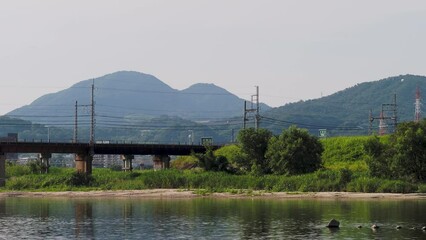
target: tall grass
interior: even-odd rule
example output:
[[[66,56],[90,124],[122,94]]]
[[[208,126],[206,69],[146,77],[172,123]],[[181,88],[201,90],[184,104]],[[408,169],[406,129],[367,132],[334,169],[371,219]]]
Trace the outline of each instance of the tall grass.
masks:
[[[403,193],[420,191],[424,191],[425,187],[401,181],[396,181],[373,178],[360,174],[355,174],[348,169],[332,170],[322,170],[314,173],[296,176],[268,175],[263,176],[243,175],[236,175],[220,172],[216,172],[168,170],[160,171],[147,170],[143,171],[123,172],[113,171],[109,169],[94,169],[90,182],[81,185],[73,183],[72,179],[75,175],[75,169],[51,168],[50,174],[27,174],[16,176],[11,176],[7,181],[5,190],[48,191],[57,191],[74,190],[78,191],[95,190],[129,190],[162,188],[185,189],[203,189],[208,192],[245,192],[242,190],[259,190],[275,192],[310,192],[333,191],[374,192],[399,192]],[[23,170],[13,169],[13,172],[22,173]]]
[[[324,147],[324,151],[322,155],[322,158],[325,164],[329,164],[341,162],[352,162],[361,160],[365,160],[366,154],[363,148],[364,145],[370,137],[366,136],[354,136],[348,137],[336,137],[324,139],[321,141]]]

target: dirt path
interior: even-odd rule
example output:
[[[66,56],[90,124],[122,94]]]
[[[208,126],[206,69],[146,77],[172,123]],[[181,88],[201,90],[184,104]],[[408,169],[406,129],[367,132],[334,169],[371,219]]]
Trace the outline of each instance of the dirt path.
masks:
[[[426,199],[426,194],[415,193],[407,194],[377,193],[359,193],[337,192],[295,193],[286,193],[282,192],[268,193],[255,191],[249,194],[216,193],[204,195],[196,194],[192,191],[175,189],[153,189],[149,190],[128,190],[106,191],[88,191],[84,192],[76,191],[54,192],[0,192],[0,198],[9,197],[58,197],[81,198],[106,197],[119,198],[193,198],[202,197],[225,198],[254,198],[277,199],[303,199],[307,198],[314,199]]]

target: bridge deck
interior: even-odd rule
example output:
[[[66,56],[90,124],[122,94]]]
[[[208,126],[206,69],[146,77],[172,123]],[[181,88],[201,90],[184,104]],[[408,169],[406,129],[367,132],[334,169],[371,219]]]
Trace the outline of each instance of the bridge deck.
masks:
[[[112,144],[102,143],[93,145],[93,154],[109,154],[113,155],[117,154],[130,155],[189,155],[193,152],[198,153],[206,152],[206,147],[199,145],[188,145],[166,144]],[[0,152],[3,153],[90,153],[92,149],[91,145],[88,143],[70,143],[36,142],[0,142]],[[212,150],[221,147],[217,145],[215,146],[211,146]]]

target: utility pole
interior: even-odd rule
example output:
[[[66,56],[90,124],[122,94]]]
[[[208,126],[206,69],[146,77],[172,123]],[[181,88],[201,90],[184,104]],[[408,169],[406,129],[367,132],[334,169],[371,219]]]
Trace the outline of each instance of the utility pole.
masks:
[[[73,141],[74,143],[78,142],[78,107],[90,107],[91,109],[91,124],[90,129],[89,144],[92,145],[95,143],[95,109],[94,90],[95,90],[94,85],[94,80],[93,80],[91,88],[91,104],[82,105],[78,105],[78,103],[76,100],[75,105],[74,125],[74,132]]]
[[[78,135],[78,103],[76,100],[75,105],[75,115],[74,124],[74,128],[73,143],[77,143]]]
[[[231,143],[234,143],[235,141],[235,135],[233,127],[231,130]]]
[[[95,109],[94,92],[94,79],[92,80],[91,97],[91,126],[90,141],[90,145],[93,145],[95,140]]]
[[[373,133],[372,126],[372,122],[373,124],[374,119],[372,115],[372,109],[370,109],[369,114],[369,130],[368,135],[372,135]]]
[[[260,115],[259,111],[260,113],[259,98],[259,86],[255,86],[256,88],[256,93],[255,98],[256,106],[255,123],[255,129],[257,130],[259,129],[260,119]]]
[[[247,116],[247,101],[244,101],[244,107],[243,122],[243,129],[246,129],[246,122],[248,121]]]

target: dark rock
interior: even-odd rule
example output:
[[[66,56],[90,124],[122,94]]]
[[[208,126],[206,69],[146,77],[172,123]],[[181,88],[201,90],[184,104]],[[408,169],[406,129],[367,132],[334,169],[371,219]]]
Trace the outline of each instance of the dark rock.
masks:
[[[360,229],[363,227],[360,225],[358,225],[357,228]]]
[[[426,226],[423,226],[422,229],[424,231],[426,231]]]
[[[339,228],[340,224],[340,222],[334,219],[332,219],[328,224],[326,227],[331,228]]]
[[[398,226],[397,224],[396,229],[401,229],[403,227],[399,225]]]

